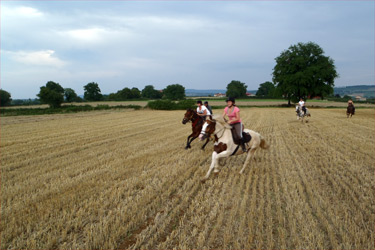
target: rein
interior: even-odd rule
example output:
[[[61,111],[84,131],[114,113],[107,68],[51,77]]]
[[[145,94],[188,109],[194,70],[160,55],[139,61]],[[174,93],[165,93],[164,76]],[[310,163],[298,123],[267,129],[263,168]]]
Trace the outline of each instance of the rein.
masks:
[[[197,124],[201,119],[202,118],[198,115],[197,114],[195,118],[194,116],[194,112],[189,119],[192,121],[192,127],[195,127]]]
[[[193,127],[195,127],[200,119],[199,118],[199,117],[194,120],[195,121],[192,120],[193,123],[192,124]]]
[[[223,127],[222,129],[215,133],[213,134],[218,135],[219,132],[223,131],[221,135],[222,136],[217,136],[218,140],[219,139],[222,137],[223,137],[226,127]]]

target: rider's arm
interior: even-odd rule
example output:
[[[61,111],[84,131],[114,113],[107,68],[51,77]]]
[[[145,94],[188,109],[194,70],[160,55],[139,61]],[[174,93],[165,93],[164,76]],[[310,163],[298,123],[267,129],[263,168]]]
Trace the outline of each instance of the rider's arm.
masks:
[[[207,109],[203,106],[200,108],[204,111],[202,113],[198,113],[199,116],[206,116],[207,114]]]
[[[226,116],[226,112],[224,108],[224,111],[222,115],[223,119],[226,121],[227,121]]]

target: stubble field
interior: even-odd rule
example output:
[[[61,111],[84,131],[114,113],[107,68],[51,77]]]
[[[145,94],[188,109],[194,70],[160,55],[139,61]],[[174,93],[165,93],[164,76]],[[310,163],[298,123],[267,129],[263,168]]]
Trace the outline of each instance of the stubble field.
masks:
[[[308,123],[302,124],[296,120],[294,109],[242,108],[241,113],[245,126],[262,134],[271,146],[268,150],[259,150],[242,176],[238,174],[245,159],[245,155],[228,158],[219,175],[213,176],[204,184],[199,181],[205,174],[211,161],[212,143],[208,144],[205,151],[200,150],[201,142],[194,141],[190,150],[183,150],[191,129],[191,124],[182,125],[183,111],[120,111],[92,112],[62,115],[1,117],[1,249],[256,249],[374,249],[375,211],[374,189],[375,185],[375,109],[358,109],[354,117],[347,120],[344,109],[311,109],[312,117]]]

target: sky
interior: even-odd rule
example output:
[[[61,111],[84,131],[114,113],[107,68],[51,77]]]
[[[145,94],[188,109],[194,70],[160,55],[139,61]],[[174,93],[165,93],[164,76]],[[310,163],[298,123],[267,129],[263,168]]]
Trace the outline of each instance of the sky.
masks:
[[[375,66],[374,1],[342,1],[338,0],[322,1],[208,1],[174,1],[170,0],[140,1],[7,1],[1,0],[0,88],[11,93],[12,99],[37,98],[40,88],[50,81],[58,82],[63,88],[72,88],[79,95],[83,95],[85,84],[96,81],[103,94],[114,93],[126,87],[136,87],[141,90],[147,85],[152,85],[157,89],[162,89],[171,84],[181,84],[187,89],[224,89],[234,79],[246,84],[248,90],[256,90],[262,82],[272,81],[272,72],[275,65],[275,58],[292,45],[300,43],[314,42],[324,50],[324,55],[333,59],[339,76],[335,81],[335,86],[366,85],[375,84],[374,75]]]

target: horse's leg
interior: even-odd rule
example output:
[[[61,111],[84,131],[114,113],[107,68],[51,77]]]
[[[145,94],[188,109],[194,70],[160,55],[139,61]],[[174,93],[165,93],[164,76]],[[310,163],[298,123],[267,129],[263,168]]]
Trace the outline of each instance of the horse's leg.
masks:
[[[203,151],[205,147],[209,141],[210,137],[207,137],[206,141],[202,147],[201,148]]]
[[[190,147],[189,143],[190,145],[189,140],[191,136],[190,134],[187,138],[187,143],[185,149],[187,149]]]
[[[191,148],[190,144],[191,144],[192,141],[196,138],[198,137],[194,137],[192,133],[191,135],[189,135],[187,139],[187,143],[185,149]]]
[[[244,164],[242,168],[239,173],[242,174],[244,170],[248,164],[251,159],[252,159],[257,148],[257,147],[253,148],[252,148],[248,151],[246,159]]]
[[[219,153],[216,158],[217,159],[214,167],[214,171],[212,171],[216,174],[218,174],[219,173],[221,169],[220,170],[221,165],[220,164],[220,160],[224,159],[228,159],[226,158],[229,157],[231,153],[228,152],[228,151],[224,151],[220,153]]]
[[[192,137],[189,143],[189,148],[191,148],[190,144],[192,144],[190,143],[198,137],[196,136],[192,136]]]
[[[203,183],[208,179],[210,175],[212,170],[214,169],[215,165],[216,163],[217,165],[218,157],[217,159],[218,154],[215,152],[213,152],[212,155],[212,161],[208,171],[205,176],[201,181]]]

